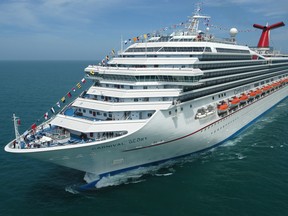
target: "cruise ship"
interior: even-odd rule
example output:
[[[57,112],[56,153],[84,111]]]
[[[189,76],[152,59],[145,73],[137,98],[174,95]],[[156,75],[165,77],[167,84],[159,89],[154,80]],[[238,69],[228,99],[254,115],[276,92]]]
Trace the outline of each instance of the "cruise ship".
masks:
[[[276,51],[269,47],[270,30],[283,26],[283,21],[269,26],[254,24],[254,27],[263,30],[257,47],[252,48],[245,45],[240,45],[235,41],[238,31],[235,27],[228,32],[230,37],[226,39],[220,39],[211,34],[208,28],[202,31],[198,28],[203,21],[211,18],[200,14],[200,9],[196,8],[186,27],[168,34],[146,35],[133,41],[111,58],[97,65],[89,65],[85,70],[85,79],[91,79],[93,84],[68,105],[40,125],[33,127],[20,136],[17,125],[17,118],[14,114],[15,132],[16,138],[5,146],[5,151],[23,155],[85,172],[84,180],[88,183],[82,188],[95,188],[101,178],[141,168],[159,164],[175,159],[209,150],[223,143],[228,139],[238,134],[264,114],[287,97],[288,93],[288,56]]]

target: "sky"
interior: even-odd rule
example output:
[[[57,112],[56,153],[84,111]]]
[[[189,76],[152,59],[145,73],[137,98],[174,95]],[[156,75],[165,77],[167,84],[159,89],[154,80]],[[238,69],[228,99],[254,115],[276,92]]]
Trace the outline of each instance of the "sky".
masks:
[[[102,59],[114,49],[116,51],[121,49],[121,38],[124,40],[148,33],[186,21],[193,13],[196,1],[190,0],[93,0],[0,0],[0,60],[97,60]],[[283,21],[287,26],[272,30],[270,45],[284,53],[288,53],[288,0],[203,0],[201,13],[211,16],[209,23],[211,26],[209,31],[219,37],[229,37],[229,32],[225,29],[238,28],[237,43],[256,47],[262,30],[253,29],[252,25],[256,23],[261,25],[272,24]]]

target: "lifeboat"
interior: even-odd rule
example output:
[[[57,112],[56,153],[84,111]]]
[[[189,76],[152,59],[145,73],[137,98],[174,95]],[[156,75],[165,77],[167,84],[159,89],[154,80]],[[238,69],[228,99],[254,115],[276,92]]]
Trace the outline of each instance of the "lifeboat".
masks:
[[[207,107],[203,107],[199,109],[198,110],[196,114],[195,119],[201,119],[209,116],[215,113],[215,107],[211,105],[210,105],[206,108]]]
[[[278,82],[273,83],[269,86],[271,86],[271,90],[277,89],[279,87],[283,84],[282,81],[278,81]]]
[[[284,79],[280,81],[283,85],[284,84],[288,83],[288,78]]]
[[[239,98],[240,102],[240,104],[246,103],[247,102],[249,98],[248,95],[247,96],[244,92]]]
[[[275,88],[279,86],[279,85],[278,81],[277,83],[272,83],[271,86],[273,88]]]
[[[271,88],[271,86],[269,85],[267,86],[265,86],[261,88],[262,92],[264,92],[264,93],[270,90]]]
[[[223,103],[219,105],[218,104],[217,110],[218,108],[218,114],[222,114],[227,112],[229,107],[227,103],[225,102]]]
[[[203,107],[199,109],[198,109],[196,114],[195,119],[199,119],[207,117],[206,116],[206,109],[207,108]]]
[[[259,97],[262,93],[263,92],[259,89],[258,89],[254,92],[256,93],[256,97]]]
[[[257,94],[256,95],[256,91],[250,91],[252,92],[248,92],[250,93],[248,94],[251,99],[255,98]]]
[[[238,106],[240,102],[240,99],[238,97],[234,97],[230,102],[230,108],[233,108]]]

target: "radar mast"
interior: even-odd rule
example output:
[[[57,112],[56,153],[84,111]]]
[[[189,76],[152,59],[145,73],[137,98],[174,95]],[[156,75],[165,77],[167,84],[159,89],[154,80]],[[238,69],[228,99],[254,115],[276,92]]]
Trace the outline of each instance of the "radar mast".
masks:
[[[191,19],[189,19],[190,23],[188,28],[188,32],[192,34],[198,34],[199,23],[200,19],[210,19],[210,16],[205,16],[200,14],[201,8],[201,4],[203,3],[197,3],[194,11],[194,15],[192,17],[188,17]]]

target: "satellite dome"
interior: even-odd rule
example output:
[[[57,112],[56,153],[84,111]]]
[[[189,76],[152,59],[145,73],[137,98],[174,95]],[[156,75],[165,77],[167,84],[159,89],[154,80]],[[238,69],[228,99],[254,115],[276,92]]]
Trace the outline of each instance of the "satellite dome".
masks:
[[[231,37],[235,37],[237,35],[238,31],[236,28],[231,28],[230,31],[230,35]]]

